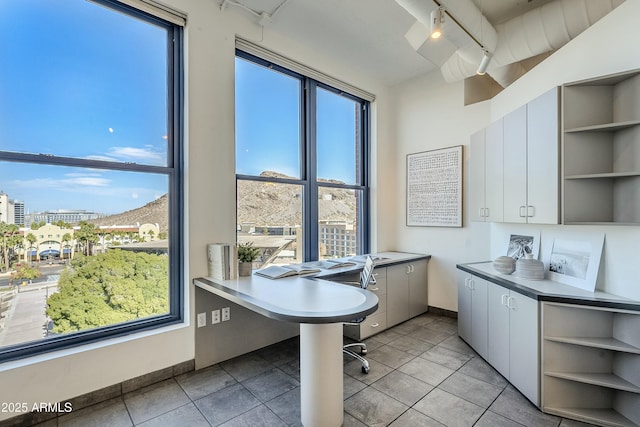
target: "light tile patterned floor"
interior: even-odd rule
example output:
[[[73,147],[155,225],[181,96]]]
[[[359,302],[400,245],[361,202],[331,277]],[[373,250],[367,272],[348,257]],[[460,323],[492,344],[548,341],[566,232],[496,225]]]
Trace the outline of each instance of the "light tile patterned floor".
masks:
[[[371,372],[362,375],[359,362],[345,358],[344,373],[344,426],[553,426],[572,427],[586,424],[547,415],[539,411],[458,337],[456,319],[426,313],[367,340]],[[126,394],[50,421],[43,426],[151,426],[166,427],[183,426],[300,426],[298,339],[292,339],[198,371],[192,372]]]

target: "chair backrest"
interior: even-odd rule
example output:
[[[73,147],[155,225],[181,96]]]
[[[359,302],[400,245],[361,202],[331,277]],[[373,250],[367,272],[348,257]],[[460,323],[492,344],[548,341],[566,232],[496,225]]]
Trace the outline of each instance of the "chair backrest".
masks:
[[[375,278],[373,275],[374,264],[371,256],[367,256],[364,267],[360,274],[360,284],[361,288],[366,289],[370,283],[375,283]]]

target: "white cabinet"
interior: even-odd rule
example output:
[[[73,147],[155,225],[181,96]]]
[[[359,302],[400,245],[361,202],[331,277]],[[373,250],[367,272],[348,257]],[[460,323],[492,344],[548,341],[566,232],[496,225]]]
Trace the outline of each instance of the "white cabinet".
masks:
[[[536,406],[540,405],[539,380],[540,382],[539,366],[538,301],[494,283],[488,282],[488,301],[487,305],[488,315],[488,362],[506,378]]]
[[[369,285],[368,290],[375,292],[379,300],[379,306],[376,312],[370,315],[359,325],[345,325],[343,334],[358,341],[380,332],[392,326],[428,311],[428,286],[427,281],[428,273],[427,269],[428,263],[427,259],[406,263],[402,263],[385,267],[377,265],[374,269],[374,276],[377,283]],[[351,278],[341,278],[335,281],[355,281]]]
[[[544,302],[542,309],[542,360],[543,366],[542,389],[542,407],[545,412],[594,424],[612,426],[640,426],[640,312],[616,309]]]
[[[427,259],[413,262],[395,265],[387,267],[387,326],[389,327],[398,324],[427,311],[428,307],[427,264]]]
[[[458,328],[459,336],[464,340],[481,356],[486,359],[488,358],[488,319],[487,300],[488,282],[480,278],[458,270]]]
[[[563,224],[583,224],[606,223],[640,225],[640,70],[567,84],[563,86]]]
[[[525,105],[504,116],[504,222],[552,224],[559,224],[559,154],[560,150],[559,137],[559,89],[556,87]]]
[[[470,139],[470,152],[469,175],[471,215],[471,221],[480,221],[503,222],[503,120],[501,119],[473,134]]]

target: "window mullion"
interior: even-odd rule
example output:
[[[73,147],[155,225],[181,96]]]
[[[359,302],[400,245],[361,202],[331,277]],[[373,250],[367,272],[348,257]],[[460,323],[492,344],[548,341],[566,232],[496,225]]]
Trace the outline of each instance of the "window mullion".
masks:
[[[316,146],[316,94],[317,86],[315,82],[309,79],[305,79],[305,124],[306,154],[305,158],[306,170],[305,176],[307,184],[305,190],[304,206],[305,210],[304,215],[305,250],[304,252],[306,261],[315,260],[319,259],[319,240],[317,223],[319,219],[318,204],[318,196]]]

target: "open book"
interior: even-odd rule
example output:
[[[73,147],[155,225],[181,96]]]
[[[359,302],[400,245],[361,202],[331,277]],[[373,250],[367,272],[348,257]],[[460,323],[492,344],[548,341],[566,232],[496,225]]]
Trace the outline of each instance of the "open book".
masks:
[[[258,270],[256,270],[254,274],[266,277],[272,279],[276,279],[291,276],[308,274],[322,271],[318,268],[315,268],[308,265],[298,264],[291,264],[289,265],[274,265]]]
[[[316,267],[322,269],[334,269],[343,267],[347,267],[356,265],[356,263],[343,258],[341,259],[328,259],[317,261],[310,262],[303,264],[311,267]]]

